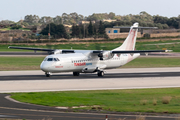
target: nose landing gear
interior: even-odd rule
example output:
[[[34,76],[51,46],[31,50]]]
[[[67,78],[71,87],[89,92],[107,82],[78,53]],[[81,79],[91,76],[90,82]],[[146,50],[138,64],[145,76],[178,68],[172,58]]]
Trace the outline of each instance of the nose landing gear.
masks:
[[[45,73],[46,77],[50,77],[51,75],[51,73],[49,72],[47,72]]]

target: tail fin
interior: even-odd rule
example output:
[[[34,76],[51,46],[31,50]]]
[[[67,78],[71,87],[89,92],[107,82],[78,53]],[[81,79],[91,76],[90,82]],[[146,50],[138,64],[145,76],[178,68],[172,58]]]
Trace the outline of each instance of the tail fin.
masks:
[[[113,50],[113,51],[120,50],[134,50],[135,48],[137,33],[138,29],[137,28],[139,24],[140,23],[134,23],[133,26],[131,26],[129,33],[129,34],[122,45],[119,47]]]

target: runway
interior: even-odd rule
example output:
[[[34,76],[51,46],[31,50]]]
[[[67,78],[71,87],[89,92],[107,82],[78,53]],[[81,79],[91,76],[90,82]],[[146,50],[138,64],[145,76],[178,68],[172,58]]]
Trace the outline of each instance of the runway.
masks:
[[[7,99],[8,94],[3,93],[20,92],[31,92],[54,91],[59,91],[82,90],[90,90],[119,89],[152,88],[176,87],[180,87],[180,67],[174,67],[172,68],[135,68],[127,69],[129,68],[124,69],[120,68],[121,69],[106,70],[104,77],[99,77],[95,74],[82,74],[79,76],[73,76],[72,73],[66,73],[54,74],[49,78],[45,77],[44,73],[41,71],[0,71],[0,118],[19,119],[50,119],[57,120],[61,119],[72,120],[104,120],[106,115],[107,114],[96,113],[92,111],[87,113],[79,113],[67,112],[68,110],[59,109],[52,107],[41,106],[14,102]],[[114,120],[118,120],[119,118],[129,120],[135,119],[137,117],[138,113],[135,115],[131,113],[121,113],[115,114],[111,113],[107,113],[109,119]],[[145,115],[146,120],[174,120],[178,118],[178,114],[173,115],[169,114],[157,115],[152,115]]]
[[[107,70],[104,77],[99,77],[95,74],[80,74],[80,76],[73,76],[72,73],[66,73],[54,74],[50,77],[45,77],[44,73],[41,71],[0,71],[0,93],[21,92],[31,92],[54,91],[59,91],[82,90],[95,90],[118,89],[124,89],[147,88],[155,88],[176,87],[180,87],[180,67],[175,67],[171,68],[145,68],[119,69]]]

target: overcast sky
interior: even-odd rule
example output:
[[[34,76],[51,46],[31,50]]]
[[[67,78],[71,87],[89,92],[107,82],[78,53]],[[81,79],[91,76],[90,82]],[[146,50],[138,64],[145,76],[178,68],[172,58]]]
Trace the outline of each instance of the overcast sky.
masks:
[[[22,17],[23,20],[25,16],[30,14],[34,15],[38,15],[40,17],[45,16],[49,16],[54,17],[58,15],[62,15],[62,13],[68,13],[76,12],[85,16],[91,15],[94,13],[106,13],[113,12],[117,15],[139,14],[141,11],[145,11],[150,14],[153,15],[157,15],[169,17],[177,17],[180,13],[180,0],[0,0],[0,21],[3,20],[8,20],[6,19],[18,22]]]

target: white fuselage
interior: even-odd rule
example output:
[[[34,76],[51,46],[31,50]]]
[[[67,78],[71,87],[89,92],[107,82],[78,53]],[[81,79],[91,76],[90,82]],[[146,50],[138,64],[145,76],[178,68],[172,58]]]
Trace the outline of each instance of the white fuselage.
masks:
[[[90,73],[95,72],[96,69],[110,69],[119,67],[125,64],[138,57],[141,54],[137,53],[132,55],[128,54],[122,54],[118,56],[116,53],[111,59],[105,60],[99,60],[99,57],[95,56],[88,55],[81,53],[73,53],[71,54],[59,54],[51,55],[47,56],[43,62],[41,63],[40,67],[42,71],[47,72],[55,73],[62,72],[75,72]],[[57,59],[58,57],[58,60],[54,60],[54,58]]]

